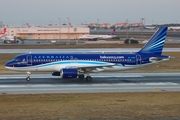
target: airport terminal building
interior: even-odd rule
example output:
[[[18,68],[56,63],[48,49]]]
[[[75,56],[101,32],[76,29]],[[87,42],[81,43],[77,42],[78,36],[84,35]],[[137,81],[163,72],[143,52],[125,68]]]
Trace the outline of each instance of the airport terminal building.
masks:
[[[7,32],[5,33],[9,36],[13,36],[20,37],[23,39],[40,40],[52,40],[69,39],[78,39],[79,37],[80,36],[84,34],[89,34],[90,32],[89,28],[81,27],[33,27],[35,28],[32,27],[28,28],[7,28]]]

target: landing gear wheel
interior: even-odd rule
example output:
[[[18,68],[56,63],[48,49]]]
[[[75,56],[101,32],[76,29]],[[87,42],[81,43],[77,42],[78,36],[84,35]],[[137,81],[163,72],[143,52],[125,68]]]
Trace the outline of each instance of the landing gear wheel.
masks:
[[[28,77],[27,76],[26,81],[30,81],[30,77]]]
[[[84,75],[79,75],[78,78],[82,80],[83,78],[84,80]]]
[[[27,72],[27,76],[26,81],[30,81],[30,78],[31,72]]]
[[[92,77],[91,76],[87,76],[86,79],[86,81],[91,82],[92,81]]]

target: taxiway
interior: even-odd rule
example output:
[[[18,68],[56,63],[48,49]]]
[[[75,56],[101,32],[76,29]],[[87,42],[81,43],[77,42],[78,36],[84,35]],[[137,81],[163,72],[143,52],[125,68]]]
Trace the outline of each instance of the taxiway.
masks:
[[[113,52],[117,53],[132,52],[137,52],[142,48],[93,48],[91,49],[0,49],[0,52],[1,54],[6,53],[83,53],[94,52],[107,53],[105,52],[109,53],[107,52],[111,53],[111,52],[115,53]],[[180,52],[180,48],[165,48],[164,47],[163,52]]]

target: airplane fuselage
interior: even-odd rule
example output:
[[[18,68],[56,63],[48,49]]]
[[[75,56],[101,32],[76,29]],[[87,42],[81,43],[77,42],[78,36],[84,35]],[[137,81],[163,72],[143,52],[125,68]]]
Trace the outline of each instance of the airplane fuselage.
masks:
[[[107,39],[117,37],[114,35],[83,35],[78,38],[80,39]]]
[[[165,56],[163,55],[159,56],[151,54],[124,54],[24,54],[18,56],[14,59],[12,61],[8,62],[6,68],[13,70],[22,71],[40,71],[38,72],[45,71],[50,72],[59,71],[64,68],[76,68],[77,66],[81,68],[85,67],[93,70],[90,71],[92,72],[105,71],[124,70],[131,69],[151,64],[155,62],[158,62],[169,59],[169,56]],[[159,60],[151,61],[151,58],[157,58],[162,60]],[[99,69],[94,69],[93,67],[97,67]]]

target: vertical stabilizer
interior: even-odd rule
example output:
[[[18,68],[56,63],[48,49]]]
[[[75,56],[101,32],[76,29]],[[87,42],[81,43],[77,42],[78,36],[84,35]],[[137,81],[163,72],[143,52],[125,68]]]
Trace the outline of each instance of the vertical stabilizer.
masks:
[[[115,29],[113,29],[110,33],[109,35],[114,35],[115,31]]]
[[[6,28],[4,28],[1,32],[0,30],[0,34],[5,34],[6,32]]]
[[[163,47],[164,47],[164,44],[166,36],[167,31],[167,27],[160,27],[153,35],[150,39],[149,42],[144,45],[144,47],[137,53],[148,53],[161,55]]]

